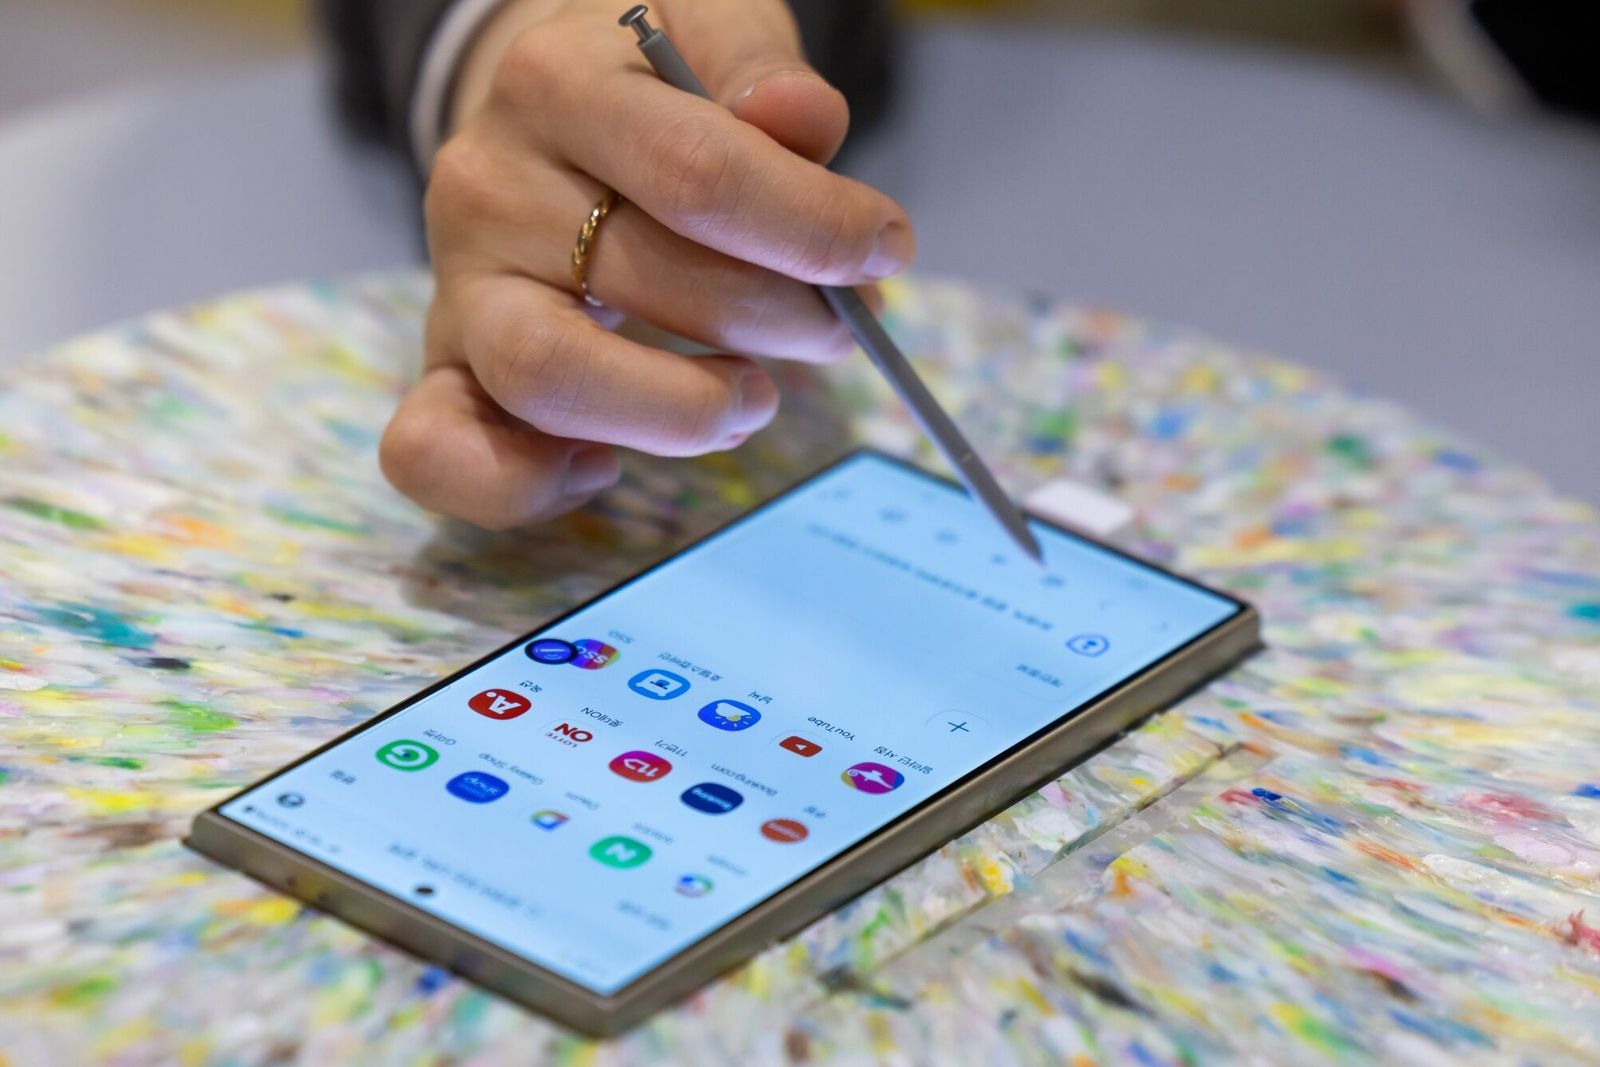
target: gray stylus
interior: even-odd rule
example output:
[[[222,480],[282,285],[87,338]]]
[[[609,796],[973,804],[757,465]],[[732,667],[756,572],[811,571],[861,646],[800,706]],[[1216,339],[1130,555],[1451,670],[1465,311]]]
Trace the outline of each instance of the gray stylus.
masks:
[[[1023,552],[1042,564],[1042,551],[1023,516],[945,411],[944,411],[856,291],[850,287],[818,286],[818,291],[888,381],[973,496],[983,504]],[[710,95],[665,34],[648,24],[645,4],[632,7],[618,21],[636,32],[638,47],[663,81],[679,89],[710,100]]]

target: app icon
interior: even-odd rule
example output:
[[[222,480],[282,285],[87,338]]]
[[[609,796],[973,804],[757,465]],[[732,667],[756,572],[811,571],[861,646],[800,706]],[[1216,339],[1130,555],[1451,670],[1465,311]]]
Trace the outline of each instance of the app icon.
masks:
[[[689,682],[684,678],[674,673],[657,669],[650,669],[635,675],[628,683],[630,689],[639,694],[657,700],[668,700],[681,695],[689,689]]]
[[[569,816],[561,812],[552,810],[541,810],[532,815],[531,822],[543,830],[552,830],[559,827],[569,820]]]
[[[672,766],[670,762],[652,753],[641,750],[631,750],[616,757],[609,763],[609,768],[615,773],[630,780],[643,782],[656,780],[663,777],[670,772]]]
[[[451,794],[470,803],[483,804],[499,799],[509,791],[509,784],[494,775],[479,771],[469,771],[458,775],[448,781],[446,787]]]
[[[713,884],[710,879],[700,875],[686,874],[679,877],[675,884],[675,891],[686,897],[696,898],[705,896],[712,890]]]
[[[811,757],[823,750],[821,745],[807,738],[797,735],[790,735],[779,742],[780,747],[803,757]]]
[[[700,720],[719,729],[730,731],[739,731],[754,725],[761,719],[760,712],[746,704],[731,700],[717,700],[703,707],[699,713]]]
[[[573,747],[591,741],[594,736],[592,732],[582,727],[563,721],[553,726],[547,733],[547,737],[569,747]]]
[[[890,792],[902,785],[905,779],[903,774],[883,764],[872,762],[863,762],[854,765],[842,772],[841,778],[845,783],[862,792],[873,794],[882,794]]]
[[[765,821],[760,828],[761,834],[768,839],[780,843],[795,843],[805,839],[809,832],[805,825],[795,820],[782,818]]]
[[[711,814],[724,814],[733,810],[742,804],[743,796],[735,790],[718,783],[707,782],[692,786],[681,794],[680,798],[684,804],[697,810]]]
[[[593,670],[602,669],[618,657],[617,649],[595,639],[582,639],[574,642],[575,654],[571,661],[573,665],[582,669]]]
[[[636,868],[646,862],[652,856],[652,850],[645,844],[629,837],[617,835],[601,839],[591,846],[589,854],[592,858],[610,867],[622,869]]]
[[[486,717],[503,721],[513,719],[529,710],[532,703],[525,697],[509,690],[488,690],[473,696],[468,702],[470,709]]]
[[[396,740],[382,746],[375,755],[379,761],[395,769],[406,771],[416,771],[426,768],[438,760],[439,756],[438,752],[429,746],[413,740]]]
[[[305,799],[303,795],[295,792],[286,792],[279,795],[276,799],[278,804],[282,807],[292,809],[305,805]]]
[[[524,647],[524,651],[528,658],[538,663],[549,665],[556,665],[570,662],[579,652],[573,644],[560,639],[540,638],[531,642]]]
[[[1101,655],[1109,649],[1109,642],[1107,638],[1097,634],[1080,634],[1069,639],[1066,643],[1067,648],[1077,654],[1089,657],[1093,657]]]

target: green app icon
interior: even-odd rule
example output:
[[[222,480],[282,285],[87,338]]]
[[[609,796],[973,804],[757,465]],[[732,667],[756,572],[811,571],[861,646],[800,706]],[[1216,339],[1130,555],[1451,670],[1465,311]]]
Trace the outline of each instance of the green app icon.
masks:
[[[379,761],[395,769],[406,771],[416,771],[426,768],[438,760],[439,754],[435,749],[414,740],[396,740],[384,745],[377,751],[376,756]]]
[[[628,869],[640,866],[648,860],[652,854],[652,850],[642,842],[625,836],[610,836],[596,842],[589,850],[590,856],[603,864],[620,869]]]

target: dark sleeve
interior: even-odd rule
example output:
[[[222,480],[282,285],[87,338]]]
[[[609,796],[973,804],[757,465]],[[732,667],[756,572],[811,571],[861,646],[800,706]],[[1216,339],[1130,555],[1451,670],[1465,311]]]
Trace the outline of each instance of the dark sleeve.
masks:
[[[334,93],[339,112],[348,127],[359,136],[381,141],[404,153],[408,163],[411,159],[408,111],[426,47],[437,24],[454,0],[318,0],[317,14],[330,49]]]
[[[789,0],[798,21],[807,57],[826,80],[842,91],[851,105],[851,138],[879,123],[887,110],[893,86],[894,42],[890,0]]]
[[[411,159],[408,120],[409,106],[428,41],[453,0],[319,0],[317,13],[330,48],[335,92],[340,113],[353,133],[383,141]],[[889,96],[891,69],[890,0],[790,0],[800,26],[808,59],[851,101],[854,133],[874,123],[882,114]],[[619,13],[627,6],[619,0]]]
[[[1533,93],[1548,106],[1593,120],[1600,120],[1600,69],[1593,57],[1596,20],[1590,4],[1529,3],[1525,0],[1473,0],[1469,7],[1474,18]]]

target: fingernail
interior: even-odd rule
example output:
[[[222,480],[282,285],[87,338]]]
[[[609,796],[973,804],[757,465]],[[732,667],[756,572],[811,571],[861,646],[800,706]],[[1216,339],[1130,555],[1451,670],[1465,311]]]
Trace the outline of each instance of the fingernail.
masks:
[[[762,75],[734,97],[732,104],[736,106],[754,94],[756,90],[765,84],[784,78],[802,77],[811,80],[821,80],[815,72],[803,69],[786,69],[767,73]]]
[[[747,435],[769,422],[776,410],[779,398],[776,386],[768,376],[762,373],[747,373],[739,380],[739,395],[730,435],[742,433]]]
[[[609,486],[616,481],[619,473],[619,463],[612,450],[604,446],[587,446],[573,453],[569,461],[563,485],[566,495],[580,495],[591,494]]]
[[[894,220],[884,226],[878,234],[874,249],[862,267],[862,274],[869,279],[882,279],[896,274],[910,264],[915,252],[915,238],[908,224],[900,220]]]

